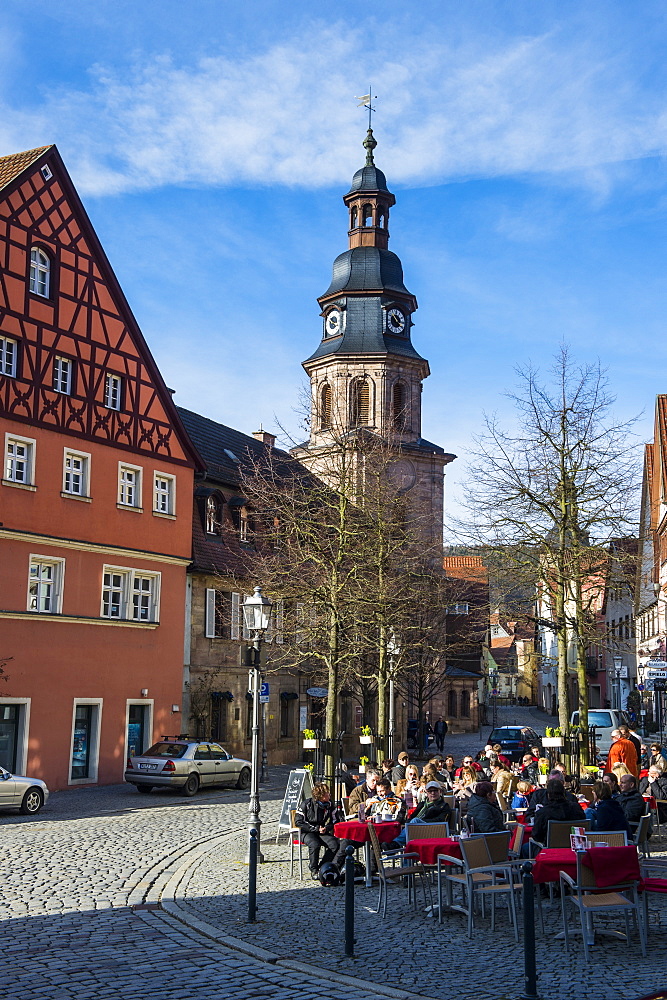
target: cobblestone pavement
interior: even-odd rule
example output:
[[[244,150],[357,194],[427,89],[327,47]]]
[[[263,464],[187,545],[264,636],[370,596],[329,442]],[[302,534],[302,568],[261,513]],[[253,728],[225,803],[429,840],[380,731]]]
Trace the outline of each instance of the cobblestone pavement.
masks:
[[[274,844],[275,824],[288,767],[272,769],[272,781],[263,788],[263,848],[268,862],[259,871],[257,925],[246,924],[247,869],[243,863],[248,794],[223,789],[188,799],[164,791],[141,797],[126,785],[55,793],[37,818],[0,813],[2,853],[0,888],[0,930],[4,960],[0,968],[0,997],[6,1000],[209,1000],[213,992],[231,1000],[284,1000],[332,998],[363,1000],[374,997],[500,1000],[522,993],[522,952],[505,929],[504,913],[494,934],[482,920],[471,943],[465,936],[462,916],[450,915],[441,926],[408,907],[405,889],[392,888],[387,920],[375,915],[377,889],[357,889],[357,958],[343,958],[343,892],[290,876],[285,839]],[[643,963],[635,946],[604,943],[595,948],[596,961],[586,970],[579,944],[567,958],[553,938],[561,920],[557,907],[546,907],[547,938],[537,937],[542,996],[609,1000],[621,990],[628,999],[657,988],[667,961],[667,910],[652,902],[650,959]],[[502,709],[499,724],[522,722],[543,728],[546,717],[527,709]],[[479,735],[450,735],[445,747],[457,757],[480,748]]]

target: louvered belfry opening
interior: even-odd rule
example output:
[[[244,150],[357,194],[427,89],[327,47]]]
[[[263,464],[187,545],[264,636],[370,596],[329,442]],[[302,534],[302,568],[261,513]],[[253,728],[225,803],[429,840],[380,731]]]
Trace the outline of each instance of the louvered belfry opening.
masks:
[[[320,424],[322,428],[327,428],[331,427],[332,419],[332,387],[327,383],[322,388],[320,402]]]
[[[404,428],[406,421],[406,395],[404,383],[399,382],[395,382],[392,388],[392,421],[394,428],[399,429]]]
[[[370,387],[366,379],[355,382],[352,409],[352,422],[356,427],[370,424]]]

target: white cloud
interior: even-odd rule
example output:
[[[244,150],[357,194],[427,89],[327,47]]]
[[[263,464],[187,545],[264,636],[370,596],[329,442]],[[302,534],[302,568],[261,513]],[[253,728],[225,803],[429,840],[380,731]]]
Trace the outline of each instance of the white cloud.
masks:
[[[351,166],[361,162],[360,138],[364,125],[363,112],[354,110],[353,94],[366,91],[360,80],[360,53],[364,53],[363,75],[381,96],[376,130],[383,146],[379,158],[395,183],[424,184],[470,176],[574,173],[580,182],[602,189],[608,181],[608,165],[653,155],[667,147],[667,115],[660,85],[641,90],[627,64],[609,56],[595,37],[563,37],[558,31],[534,37],[494,38],[478,35],[467,45],[448,46],[425,35],[393,38],[389,29],[374,34],[363,28],[313,26],[309,32],[250,56],[223,54],[183,66],[164,56],[121,72],[104,66],[92,68],[88,90],[51,92],[37,111],[6,111],[1,139],[15,148],[54,137],[64,151],[79,188],[86,194],[102,194],[172,185],[281,185],[314,187],[347,181]]]

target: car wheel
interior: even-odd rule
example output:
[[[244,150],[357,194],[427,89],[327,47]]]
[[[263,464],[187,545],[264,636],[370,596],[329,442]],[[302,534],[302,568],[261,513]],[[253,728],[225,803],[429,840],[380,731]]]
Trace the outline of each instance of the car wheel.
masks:
[[[153,786],[144,784],[145,785],[137,785],[136,787],[138,792],[144,794],[149,794],[152,790]]]
[[[240,773],[236,786],[239,790],[246,790],[250,787],[251,779],[251,770],[248,768],[243,768]]]
[[[194,796],[198,791],[200,783],[199,776],[193,773],[189,775],[187,780],[182,789],[182,795],[189,797]]]
[[[41,809],[44,803],[44,796],[42,792],[39,788],[35,787],[29,789],[24,796],[20,808],[21,814],[32,815],[37,814]]]

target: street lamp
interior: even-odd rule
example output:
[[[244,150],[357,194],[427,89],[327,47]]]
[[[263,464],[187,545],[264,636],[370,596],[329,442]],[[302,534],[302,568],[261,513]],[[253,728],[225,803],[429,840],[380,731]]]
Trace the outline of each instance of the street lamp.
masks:
[[[619,711],[621,707],[621,700],[620,683],[622,660],[622,656],[613,656],[613,662],[614,682],[613,686],[614,698],[614,703],[613,707]]]
[[[499,675],[495,670],[489,673],[489,680],[491,685],[493,701],[492,727],[494,730],[497,726],[497,707],[498,683]]]
[[[387,651],[389,658],[390,671],[389,672],[389,707],[387,755],[389,759],[394,759],[395,722],[395,691],[394,674],[396,662],[400,653],[400,645],[395,633],[391,630],[387,644]]]
[[[249,841],[246,863],[250,864],[250,831],[257,830],[257,860],[261,863],[265,860],[260,849],[260,832],[261,826],[259,792],[260,687],[261,683],[260,664],[262,638],[269,625],[272,602],[262,595],[261,588],[256,586],[252,597],[244,596],[243,611],[245,627],[252,638],[252,666],[249,672],[249,689],[252,694],[252,722],[251,781],[248,826]]]

